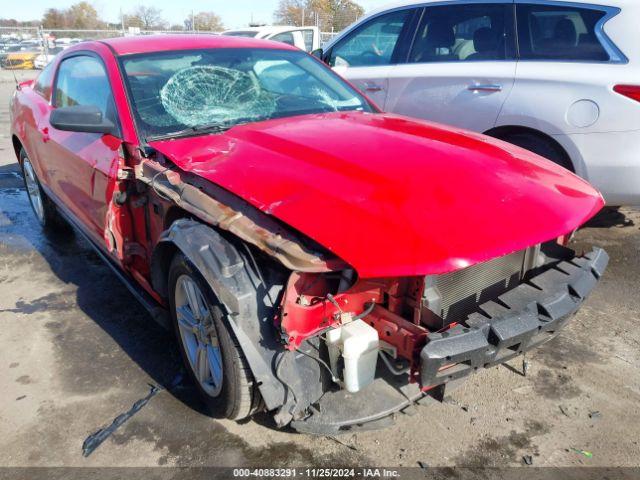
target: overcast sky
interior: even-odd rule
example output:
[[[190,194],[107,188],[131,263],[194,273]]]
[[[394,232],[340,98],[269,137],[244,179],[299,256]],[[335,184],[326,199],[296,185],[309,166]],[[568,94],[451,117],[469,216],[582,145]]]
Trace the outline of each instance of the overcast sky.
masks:
[[[185,0],[155,0],[151,1],[123,0],[96,0],[91,2],[97,9],[103,18],[109,21],[116,22],[121,8],[125,13],[135,5],[141,3],[155,6],[161,9],[165,18],[171,23],[181,23],[193,11],[214,11],[221,16],[225,25],[230,28],[245,26],[252,20],[268,23],[272,21],[272,14],[278,4],[278,0],[211,0],[207,1]],[[49,7],[64,8],[76,2],[78,0],[32,0],[22,1],[10,0],[4,3],[0,16],[4,18],[15,18],[19,20],[27,20],[40,19],[44,11]],[[390,0],[357,0],[367,11],[390,2]]]

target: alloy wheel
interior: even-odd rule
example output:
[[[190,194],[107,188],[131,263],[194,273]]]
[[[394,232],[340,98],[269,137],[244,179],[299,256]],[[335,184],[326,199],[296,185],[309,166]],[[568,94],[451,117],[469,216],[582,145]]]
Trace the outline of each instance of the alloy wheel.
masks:
[[[195,377],[205,392],[212,397],[218,396],[221,392],[223,380],[223,366],[221,352],[213,316],[202,292],[195,281],[189,275],[181,275],[177,280],[175,292],[175,305],[180,337],[190,365]]]

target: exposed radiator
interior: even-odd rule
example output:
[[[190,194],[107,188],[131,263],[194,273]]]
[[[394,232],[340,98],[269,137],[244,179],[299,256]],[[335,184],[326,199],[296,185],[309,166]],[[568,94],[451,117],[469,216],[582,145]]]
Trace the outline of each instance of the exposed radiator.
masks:
[[[423,322],[434,328],[440,328],[454,321],[464,320],[466,316],[476,310],[478,305],[494,298],[517,285],[521,280],[524,274],[534,266],[539,252],[539,246],[501,257],[460,270],[446,274],[426,277],[425,291],[423,298],[423,306],[438,317],[431,316],[428,311],[423,317]]]

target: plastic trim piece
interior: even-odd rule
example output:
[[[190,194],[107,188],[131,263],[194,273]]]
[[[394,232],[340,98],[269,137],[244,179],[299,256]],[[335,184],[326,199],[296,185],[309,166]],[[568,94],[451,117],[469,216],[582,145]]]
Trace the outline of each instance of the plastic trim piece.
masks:
[[[226,318],[243,352],[258,386],[266,407],[270,410],[282,405],[285,394],[284,386],[277,380],[272,367],[274,355],[283,350],[277,341],[272,321],[271,306],[266,304],[263,300],[265,296],[258,286],[260,281],[254,277],[243,257],[234,246],[213,229],[205,225],[191,220],[181,219],[173,223],[172,227],[161,235],[160,243],[172,243],[189,259],[204,278],[226,310]]]

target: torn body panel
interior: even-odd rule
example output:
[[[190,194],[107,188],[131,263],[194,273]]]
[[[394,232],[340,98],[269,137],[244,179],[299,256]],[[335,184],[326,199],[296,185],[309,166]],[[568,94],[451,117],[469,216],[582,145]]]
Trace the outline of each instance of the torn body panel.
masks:
[[[173,203],[204,222],[230,232],[242,240],[257,247],[279,261],[286,267],[294,271],[309,272],[325,272],[346,269],[345,263],[319,246],[313,249],[306,245],[315,243],[303,239],[288,229],[283,227],[276,221],[227,191],[197,177],[178,172],[147,159],[142,159],[136,168],[136,178],[151,187],[160,196],[168,199]]]

